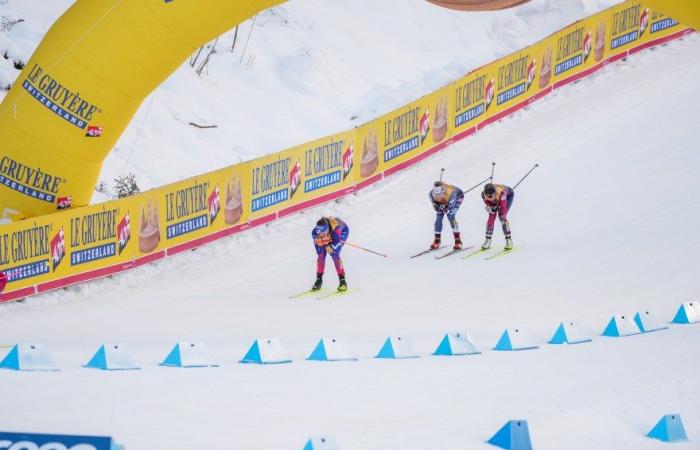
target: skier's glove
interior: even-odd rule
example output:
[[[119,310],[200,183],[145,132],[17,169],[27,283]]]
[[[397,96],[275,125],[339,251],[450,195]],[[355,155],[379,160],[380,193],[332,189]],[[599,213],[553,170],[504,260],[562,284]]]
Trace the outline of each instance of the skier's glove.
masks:
[[[333,249],[331,245],[327,245],[326,247],[325,245],[325,250],[328,255],[332,254],[334,250]]]
[[[496,207],[486,206],[485,209],[488,214],[494,214],[497,212],[498,208],[499,207]]]

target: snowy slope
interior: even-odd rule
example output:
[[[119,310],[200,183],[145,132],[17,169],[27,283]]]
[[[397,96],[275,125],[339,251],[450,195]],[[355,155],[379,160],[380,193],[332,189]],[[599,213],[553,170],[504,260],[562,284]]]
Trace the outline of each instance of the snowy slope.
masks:
[[[700,100],[700,37],[695,35],[632,57],[539,102],[410,169],[352,197],[116,277],[0,307],[0,343],[42,342],[52,346],[61,373],[0,373],[0,424],[10,430],[110,434],[130,450],[203,448],[210,449],[298,449],[311,434],[334,434],[342,450],[493,448],[484,443],[507,419],[528,419],[535,449],[656,449],[664,445],[643,437],[664,413],[681,413],[691,442],[673,446],[679,449],[697,448],[700,437],[700,346],[700,325],[672,326],[669,330],[619,339],[598,337],[612,314],[648,310],[667,323],[681,302],[698,298],[697,284],[700,213],[697,105]],[[433,214],[425,195],[443,166],[448,180],[466,188],[489,175],[491,161],[496,161],[496,182],[513,183],[537,161],[541,166],[518,188],[510,217],[514,239],[525,250],[494,261],[407,257],[430,243]],[[389,253],[387,260],[349,247],[344,252],[349,284],[362,290],[331,301],[290,300],[286,297],[311,285],[315,268],[309,232],[320,214],[336,214],[349,222],[354,243]],[[179,370],[155,366],[181,338],[206,341],[223,366],[217,369]],[[128,345],[143,371],[105,374],[80,368],[102,341]],[[280,337],[295,361],[288,365],[260,367],[236,364],[255,337]],[[327,364],[304,361],[321,336],[343,336],[361,358],[356,362]],[[445,359],[429,356],[446,331],[469,330],[482,355]],[[458,216],[466,243],[476,245],[482,240],[485,215],[476,191],[467,196]],[[372,360],[387,335],[397,333],[412,341],[422,358],[402,361]],[[513,354],[490,351],[505,327],[519,327],[542,348]],[[545,344],[561,320],[575,320],[595,341],[568,348]]]
[[[485,13],[462,13],[440,8],[423,0],[292,0],[240,25],[237,43],[232,53],[233,31],[219,38],[214,56],[200,78],[186,62],[146,100],[106,161],[99,179],[112,187],[114,177],[134,172],[143,190],[267,154],[357,126],[447,84],[478,67],[520,49],[575,21],[619,2],[615,0],[536,0],[515,9]],[[5,34],[18,45],[26,61],[51,22],[74,2],[67,0],[11,0],[0,8],[0,14],[27,19]],[[204,130],[189,126],[189,122],[219,126]],[[106,197],[96,193],[93,201],[103,201]],[[8,68],[8,74],[17,77],[18,71]],[[162,168],[164,159],[169,162],[167,169]]]

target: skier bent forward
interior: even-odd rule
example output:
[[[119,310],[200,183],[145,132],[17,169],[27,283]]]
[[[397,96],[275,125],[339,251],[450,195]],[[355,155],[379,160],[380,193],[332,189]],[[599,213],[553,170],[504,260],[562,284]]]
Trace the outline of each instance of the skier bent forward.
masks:
[[[346,241],[349,234],[349,227],[342,219],[333,217],[322,217],[317,223],[312,232],[312,236],[317,256],[317,279],[310,290],[319,290],[322,286],[322,282],[325,266],[326,254],[332,257],[339,280],[338,292],[342,292],[347,291],[347,284],[345,278],[345,270],[340,255],[342,248]]]

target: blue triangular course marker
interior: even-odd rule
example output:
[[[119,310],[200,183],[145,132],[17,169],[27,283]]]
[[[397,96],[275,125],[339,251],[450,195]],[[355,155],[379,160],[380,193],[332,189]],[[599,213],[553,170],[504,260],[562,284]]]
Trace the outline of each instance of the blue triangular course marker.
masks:
[[[684,305],[681,305],[678,310],[672,321],[672,323],[679,324],[689,324],[689,318],[684,307]]]
[[[265,364],[273,364],[288,363],[292,361],[287,356],[278,338],[265,338],[263,339],[256,339],[244,357],[238,362],[242,363]]]
[[[453,352],[447,335],[445,335],[434,352],[433,351],[433,355],[443,355],[450,356],[454,354]]]
[[[384,341],[384,345],[379,350],[379,352],[375,358],[396,358],[396,353],[394,353],[394,348],[391,344],[391,338],[386,338],[386,341]]]
[[[347,348],[343,340],[339,338],[322,338],[307,359],[308,360],[323,361],[356,361],[357,359]]]
[[[3,368],[13,370],[20,370],[19,363],[19,356],[18,345],[15,345],[11,350],[0,363],[0,368]]]
[[[671,323],[682,324],[688,324],[695,323],[700,321],[700,306],[696,302],[690,301],[692,302],[686,302],[681,305],[678,310]]]
[[[58,371],[59,369],[54,366],[47,349],[43,344],[16,344],[7,354],[0,363],[0,368],[21,371]]]
[[[582,336],[574,322],[562,322],[556,330],[552,338],[548,342],[551,344],[576,344],[580,343],[591,342],[592,339]]]
[[[258,340],[256,340],[252,345],[244,357],[239,361],[242,363],[255,363],[262,364],[259,347]]]
[[[180,345],[178,342],[160,365],[178,367],[182,367],[182,362],[180,354]]]
[[[375,358],[386,359],[396,359],[416,358],[420,357],[414,351],[408,342],[400,336],[389,336],[385,341],[383,345],[375,357]]]
[[[107,369],[107,365],[105,351],[104,346],[100,346],[100,347],[97,351],[84,367],[95,368],[105,370]]]
[[[118,345],[111,344],[109,345],[101,345],[89,361],[82,367],[104,370],[136,370],[141,369],[133,363],[123,348]]]
[[[622,337],[639,334],[641,333],[641,331],[635,322],[627,315],[614,315],[609,322],[602,334],[603,336],[612,337]]]
[[[504,331],[501,337],[494,348],[494,350],[511,350],[513,349],[511,343],[508,331],[507,329],[506,331]]]
[[[661,330],[668,329],[668,326],[663,325],[656,320],[650,313],[649,311],[645,311],[641,312],[637,312],[634,317],[635,322],[641,331],[642,333],[646,333]]]
[[[529,431],[528,425],[526,420],[510,420],[490,439],[487,442],[492,445],[509,450],[532,450],[532,446]]]
[[[676,414],[670,414],[662,417],[654,427],[647,435],[648,437],[661,440],[661,441],[668,442],[683,441],[688,440],[685,431],[680,415]]]
[[[313,351],[309,356],[307,359],[310,360],[326,361],[328,360],[323,341],[321,339]]]
[[[467,333],[454,332],[452,333],[447,333],[443,338],[433,354],[437,356],[450,356],[465,355],[480,354]]]
[[[396,356],[391,343],[391,338],[387,338],[384,343],[375,357],[378,358],[396,358]]]
[[[565,330],[562,322],[558,327],[553,336],[548,343],[553,344],[561,344],[568,343],[568,341]]]
[[[334,439],[330,437],[314,437],[309,439],[305,445],[302,450],[337,450],[337,446]]]
[[[502,351],[513,351],[535,349],[540,347],[536,345],[526,344],[523,340],[521,331],[518,329],[506,329],[501,336],[493,350]]]
[[[205,345],[201,343],[185,342],[177,342],[164,361],[158,364],[162,366],[188,368],[218,367],[218,364],[214,363],[210,354]]]

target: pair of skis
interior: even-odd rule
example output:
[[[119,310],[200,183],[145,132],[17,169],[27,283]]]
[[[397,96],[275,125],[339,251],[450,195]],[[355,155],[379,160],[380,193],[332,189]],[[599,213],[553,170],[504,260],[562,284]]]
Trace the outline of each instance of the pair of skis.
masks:
[[[495,252],[489,255],[484,258],[486,260],[491,260],[523,249],[523,247],[515,247],[508,249],[502,248]],[[461,258],[465,259],[485,254],[492,249],[483,249],[479,248],[479,249]]]
[[[360,289],[352,288],[345,291],[332,291],[330,292],[322,290],[307,290],[289,297],[291,299],[297,299],[301,298],[310,297],[316,294],[315,298],[318,300],[330,299],[331,298],[349,294]]]
[[[435,256],[435,259],[441,259],[448,256],[455,254],[468,249],[473,248],[473,246],[468,246],[470,247],[465,247],[461,249],[453,249],[444,254],[437,256]],[[441,246],[436,249],[428,249],[420,252],[416,254],[410,256],[411,259],[430,253],[442,248],[447,247],[445,246]]]
[[[523,247],[516,247],[511,249],[501,249],[495,253],[487,256],[483,259],[490,260],[521,250]],[[459,249],[454,249],[446,253],[436,256],[435,259],[442,259],[475,247],[473,245]],[[479,248],[462,257],[462,259],[466,259],[485,254],[492,249],[483,249]],[[409,258],[415,258],[437,250],[438,249],[428,249],[411,256]]]

